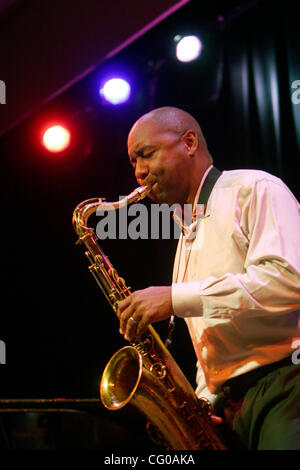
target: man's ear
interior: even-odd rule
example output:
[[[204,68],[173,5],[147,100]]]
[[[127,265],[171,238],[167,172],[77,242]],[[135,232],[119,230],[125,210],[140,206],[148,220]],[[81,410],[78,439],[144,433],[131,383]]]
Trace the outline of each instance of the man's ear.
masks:
[[[183,134],[182,138],[182,142],[183,141],[188,151],[190,156],[193,157],[198,147],[198,136],[196,132],[192,130],[188,130]]]

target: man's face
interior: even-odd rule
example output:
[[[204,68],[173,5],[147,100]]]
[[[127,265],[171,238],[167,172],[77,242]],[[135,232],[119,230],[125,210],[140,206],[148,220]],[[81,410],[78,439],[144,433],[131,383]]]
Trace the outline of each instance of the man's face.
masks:
[[[130,162],[135,171],[135,175],[139,185],[152,185],[153,187],[149,197],[157,203],[166,203],[170,205],[177,203],[183,204],[186,202],[189,190],[189,181],[188,152],[183,138],[173,133],[164,131],[156,128],[151,122],[146,121],[135,126],[129,134],[128,143],[128,151]]]

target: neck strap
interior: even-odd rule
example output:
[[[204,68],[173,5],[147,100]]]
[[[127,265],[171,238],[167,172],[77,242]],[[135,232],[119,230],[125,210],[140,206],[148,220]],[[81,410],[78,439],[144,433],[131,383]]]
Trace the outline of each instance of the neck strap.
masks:
[[[213,188],[216,182],[221,175],[223,173],[217,169],[217,168],[213,166],[206,177],[200,192],[198,202],[197,204],[206,204]]]

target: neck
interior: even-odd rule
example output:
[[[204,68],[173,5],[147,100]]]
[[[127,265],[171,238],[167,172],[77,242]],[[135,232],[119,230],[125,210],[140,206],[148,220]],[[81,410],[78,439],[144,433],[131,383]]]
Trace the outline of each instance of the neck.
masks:
[[[207,170],[212,164],[212,162],[208,162],[200,168],[198,172],[193,172],[193,174],[191,178],[191,182],[190,189],[187,199],[186,204],[193,206],[197,192],[201,183],[203,183],[203,178]]]

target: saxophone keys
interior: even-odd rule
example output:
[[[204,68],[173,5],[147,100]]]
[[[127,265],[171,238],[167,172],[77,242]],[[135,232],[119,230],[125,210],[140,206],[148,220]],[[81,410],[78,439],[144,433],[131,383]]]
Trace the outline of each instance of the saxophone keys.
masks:
[[[153,364],[152,364],[150,368],[150,372],[157,376],[160,380],[164,379],[165,378],[167,373],[167,369],[165,365],[163,363],[157,362]]]

